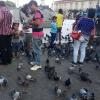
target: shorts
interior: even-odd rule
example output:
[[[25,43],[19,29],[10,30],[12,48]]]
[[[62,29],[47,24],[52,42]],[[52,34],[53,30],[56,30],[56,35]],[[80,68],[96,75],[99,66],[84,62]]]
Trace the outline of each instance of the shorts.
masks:
[[[12,52],[20,52],[20,43],[18,42],[16,43],[12,43]]]

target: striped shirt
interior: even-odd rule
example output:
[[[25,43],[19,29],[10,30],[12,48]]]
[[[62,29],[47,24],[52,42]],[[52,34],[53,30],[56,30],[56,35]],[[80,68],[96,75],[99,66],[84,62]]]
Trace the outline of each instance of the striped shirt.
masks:
[[[11,35],[11,31],[10,33],[11,29],[12,19],[12,15],[9,10],[5,7],[0,7],[0,35]]]

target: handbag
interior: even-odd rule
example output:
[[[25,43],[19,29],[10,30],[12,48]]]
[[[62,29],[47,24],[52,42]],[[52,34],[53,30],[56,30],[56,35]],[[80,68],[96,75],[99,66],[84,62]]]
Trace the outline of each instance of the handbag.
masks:
[[[72,31],[71,37],[75,40],[79,40],[81,36],[81,33],[76,31]]]

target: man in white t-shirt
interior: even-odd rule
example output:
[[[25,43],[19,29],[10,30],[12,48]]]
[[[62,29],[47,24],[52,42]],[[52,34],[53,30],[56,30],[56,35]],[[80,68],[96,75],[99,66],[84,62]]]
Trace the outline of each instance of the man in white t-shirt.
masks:
[[[25,34],[24,44],[26,56],[28,60],[29,63],[32,64],[34,63],[32,62],[31,61],[31,60],[33,56],[31,51],[33,50],[31,50],[32,46],[31,48],[32,38],[32,29],[30,25],[29,24],[32,18],[32,16],[30,15],[28,15],[27,11],[28,13],[28,6],[27,5],[23,5],[25,6],[21,9],[20,14],[20,18],[22,22],[23,26],[23,31]]]

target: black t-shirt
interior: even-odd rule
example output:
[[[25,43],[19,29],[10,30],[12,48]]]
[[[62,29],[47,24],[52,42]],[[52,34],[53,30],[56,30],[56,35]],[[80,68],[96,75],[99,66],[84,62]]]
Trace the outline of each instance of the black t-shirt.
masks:
[[[96,29],[99,30],[100,30],[100,18],[96,20]]]

